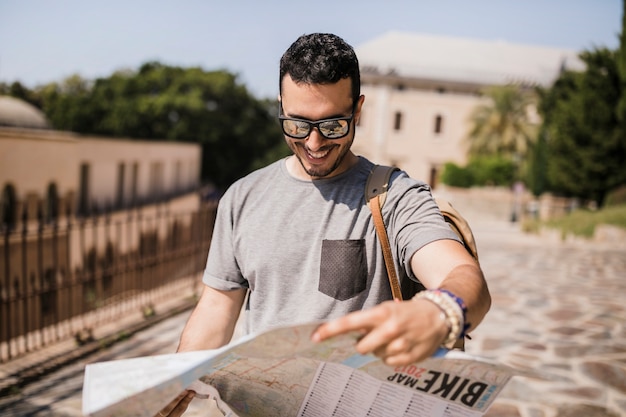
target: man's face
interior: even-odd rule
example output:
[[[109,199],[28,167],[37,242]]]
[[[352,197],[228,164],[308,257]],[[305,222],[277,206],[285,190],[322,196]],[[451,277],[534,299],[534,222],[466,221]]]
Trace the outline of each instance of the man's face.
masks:
[[[300,163],[301,169],[296,174],[301,177],[313,179],[319,179],[337,175],[345,171],[352,165],[354,156],[350,151],[354,137],[356,121],[360,115],[363,97],[359,99],[355,107],[352,98],[351,83],[350,79],[343,79],[334,84],[296,84],[287,74],[282,81],[282,91],[281,100],[283,116],[313,122],[321,120],[351,116],[354,107],[354,117],[350,124],[350,132],[345,136],[338,139],[326,139],[317,128],[312,128],[309,135],[302,139],[296,139],[285,135],[286,142]]]

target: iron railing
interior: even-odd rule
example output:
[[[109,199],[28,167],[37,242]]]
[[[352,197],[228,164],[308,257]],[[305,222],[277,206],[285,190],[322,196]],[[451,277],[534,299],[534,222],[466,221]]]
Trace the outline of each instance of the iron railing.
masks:
[[[203,203],[188,211],[172,210],[166,205],[155,205],[82,218],[69,216],[47,223],[43,220],[29,221],[26,214],[21,224],[0,231],[0,363],[60,341],[75,338],[80,343],[91,337],[95,328],[123,319],[132,312],[142,311],[149,315],[158,303],[193,291],[203,270],[211,238],[217,203]]]

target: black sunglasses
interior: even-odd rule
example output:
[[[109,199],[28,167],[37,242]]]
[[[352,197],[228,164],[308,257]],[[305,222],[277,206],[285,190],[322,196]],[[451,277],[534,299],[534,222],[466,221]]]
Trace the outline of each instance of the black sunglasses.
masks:
[[[284,134],[295,139],[305,139],[310,135],[313,128],[317,128],[320,133],[324,138],[331,139],[341,139],[350,133],[350,126],[353,119],[356,106],[356,102],[353,106],[351,115],[346,117],[333,118],[315,121],[312,121],[287,117],[282,115],[283,111],[281,102],[280,108],[280,112],[278,117]]]

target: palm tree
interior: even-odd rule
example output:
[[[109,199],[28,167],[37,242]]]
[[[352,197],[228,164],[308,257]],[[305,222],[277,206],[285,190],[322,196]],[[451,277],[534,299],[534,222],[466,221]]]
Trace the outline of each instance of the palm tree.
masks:
[[[485,89],[485,96],[489,101],[476,107],[470,117],[470,130],[467,138],[469,143],[469,156],[498,156],[512,159],[516,163],[525,158],[529,149],[535,141],[539,124],[535,109],[536,99],[534,92],[515,85],[507,85],[505,86],[493,86]]]

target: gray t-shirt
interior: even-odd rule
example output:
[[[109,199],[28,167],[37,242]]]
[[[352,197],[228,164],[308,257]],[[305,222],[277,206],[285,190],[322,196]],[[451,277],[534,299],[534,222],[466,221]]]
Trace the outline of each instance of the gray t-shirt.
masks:
[[[221,290],[250,288],[244,333],[256,332],[279,326],[335,318],[357,310],[368,308],[392,298],[382,253],[376,235],[373,220],[364,195],[365,185],[373,164],[362,156],[356,165],[343,174],[331,178],[311,181],[298,180],[288,173],[284,158],[241,179],[230,187],[220,201],[203,281],[206,285]],[[393,174],[383,213],[399,274],[404,279],[408,276],[414,277],[410,268],[411,255],[424,245],[439,239],[459,239],[444,221],[431,195],[429,185],[409,178],[406,173],[399,171]]]

